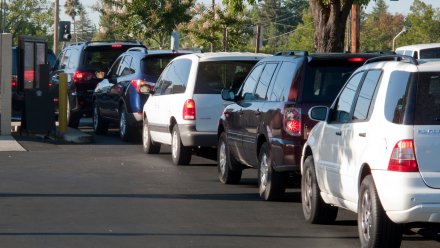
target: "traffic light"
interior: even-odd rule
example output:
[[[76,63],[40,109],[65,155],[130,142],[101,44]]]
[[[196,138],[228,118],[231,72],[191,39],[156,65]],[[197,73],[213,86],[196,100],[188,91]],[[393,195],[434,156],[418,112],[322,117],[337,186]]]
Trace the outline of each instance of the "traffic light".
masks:
[[[71,37],[70,29],[71,23],[70,21],[60,21],[59,24],[59,41],[70,41]]]

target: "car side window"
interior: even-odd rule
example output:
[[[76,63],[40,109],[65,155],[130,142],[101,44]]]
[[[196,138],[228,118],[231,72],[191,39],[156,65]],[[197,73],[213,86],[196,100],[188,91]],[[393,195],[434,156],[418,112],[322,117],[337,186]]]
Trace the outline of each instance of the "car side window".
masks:
[[[78,66],[79,58],[79,54],[80,54],[78,50],[74,49],[72,49],[71,52],[69,60],[67,67],[67,68],[72,69],[76,68]]]
[[[271,81],[278,65],[277,63],[267,63],[262,73],[259,81],[255,91],[255,99],[263,100],[267,99],[266,95]]]
[[[364,74],[363,72],[359,72],[352,77],[347,83],[341,92],[337,100],[333,112],[329,122],[346,123],[350,121],[350,114],[356,94],[359,85]]]
[[[119,57],[114,63],[110,70],[109,75],[110,78],[116,78],[118,75],[118,69],[122,59],[122,57]]]
[[[188,81],[190,71],[192,63],[192,61],[188,59],[179,59],[170,64],[167,67],[166,72],[162,73],[160,89],[160,94],[162,95],[182,93],[185,92]]]
[[[162,90],[167,87],[163,85],[165,84],[165,83],[164,79],[168,73],[168,70],[173,62],[171,62],[164,70],[161,75],[158,79],[155,85],[154,92],[154,94],[155,96],[160,95],[162,94]]]
[[[286,101],[292,84],[292,82],[294,75],[297,71],[297,65],[296,63],[288,62],[283,62],[280,67],[275,80],[272,84],[271,88],[273,89],[268,91],[270,92],[270,93],[268,97],[269,101]]]
[[[242,89],[240,93],[240,98],[244,100],[252,100],[253,98],[255,88],[260,77],[262,71],[264,67],[264,64],[258,64],[260,65],[256,65],[244,82]]]
[[[370,112],[371,103],[373,98],[374,93],[382,73],[381,70],[372,70],[368,71],[362,84],[361,89],[359,95],[357,99],[356,106],[353,115],[353,119],[362,121],[367,119]]]
[[[70,55],[72,51],[73,50],[69,49],[65,51],[62,57],[60,62],[59,69],[63,69],[67,68],[68,63],[69,61]]]

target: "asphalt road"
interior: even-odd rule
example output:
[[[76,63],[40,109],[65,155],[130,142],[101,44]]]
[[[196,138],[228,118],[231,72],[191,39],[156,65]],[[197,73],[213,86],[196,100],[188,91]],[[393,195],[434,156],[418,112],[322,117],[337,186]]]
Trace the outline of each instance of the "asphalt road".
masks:
[[[29,137],[19,137],[19,142],[29,151],[25,152],[0,152],[0,247],[14,248],[33,247],[94,247],[254,247],[359,247],[355,214],[341,210],[334,225],[310,225],[303,220],[299,189],[292,185],[282,202],[262,202],[257,194],[256,170],[246,170],[241,185],[223,185],[217,181],[215,162],[209,153],[194,157],[190,166],[173,166],[168,150],[163,148],[160,155],[143,155],[141,144],[121,142],[114,132],[107,136],[95,136],[96,143],[87,145],[66,144]],[[405,236],[401,247],[440,247],[440,238],[433,229],[413,229],[413,234]]]

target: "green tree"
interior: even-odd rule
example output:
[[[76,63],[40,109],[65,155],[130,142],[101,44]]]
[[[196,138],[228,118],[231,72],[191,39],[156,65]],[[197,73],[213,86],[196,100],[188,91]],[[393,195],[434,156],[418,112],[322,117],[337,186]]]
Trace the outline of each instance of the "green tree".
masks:
[[[400,38],[397,41],[398,46],[401,46],[409,44],[426,43],[440,42],[440,15],[439,10],[432,7],[432,5],[429,5],[419,0],[414,0],[414,1],[410,8],[410,12],[407,17],[406,24],[409,28],[407,32]]]
[[[95,35],[93,39],[96,40],[121,40],[133,38],[131,37],[124,24],[126,17],[126,10],[124,7],[126,0],[98,0],[95,5],[92,6],[92,9],[100,13],[99,22],[100,30]]]
[[[75,37],[77,37],[76,33],[76,29],[75,18],[80,12],[84,11],[84,7],[82,5],[79,1],[80,0],[66,0],[65,3],[64,7],[65,9],[65,14],[71,17],[73,26],[73,33]]]
[[[314,43],[314,34],[315,32],[313,22],[313,17],[311,11],[307,9],[303,11],[302,19],[302,23],[298,24],[294,32],[289,35],[288,44],[288,49],[303,50],[310,52],[315,52]]]
[[[311,9],[314,21],[315,30],[314,37],[314,45],[317,52],[341,52],[344,48],[345,32],[347,19],[353,4],[366,5],[371,0],[309,0],[310,9]],[[235,11],[240,11],[245,8],[245,0],[224,0],[222,1],[230,8]],[[255,4],[256,0],[246,0],[249,4]]]
[[[6,18],[4,27],[6,32],[11,32],[13,39],[15,46],[18,42],[18,36],[25,35],[36,36],[46,38],[50,46],[53,41],[53,26],[54,4],[47,0],[15,0],[5,4]]]
[[[367,14],[365,20],[363,20],[361,24],[360,43],[360,49],[364,51],[369,50],[392,50],[392,41],[395,35],[401,31],[404,25],[404,16],[399,14],[393,15],[388,12],[388,6],[386,5],[384,0],[377,0],[376,4],[370,14]]]
[[[77,29],[76,28],[75,39],[82,41],[87,41],[92,40],[93,37],[96,32],[96,29],[87,14],[87,11],[83,8],[79,13],[79,17],[76,23]]]

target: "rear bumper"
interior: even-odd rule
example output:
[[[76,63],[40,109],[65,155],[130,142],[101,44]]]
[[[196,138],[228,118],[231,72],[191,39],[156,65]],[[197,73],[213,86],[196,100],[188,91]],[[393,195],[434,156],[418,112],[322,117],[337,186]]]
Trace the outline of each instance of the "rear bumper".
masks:
[[[382,170],[373,170],[372,173],[378,194],[382,205],[388,216],[393,222],[398,223],[427,222],[431,222],[440,223],[440,189],[431,188],[426,185],[418,172],[413,173],[405,172],[393,172]]]
[[[301,142],[284,139],[278,138],[273,138],[271,141],[271,150],[274,162],[275,162],[274,169],[279,172],[290,171],[300,172],[300,163],[302,148]]]
[[[193,125],[178,125],[182,143],[185,146],[193,146],[210,147],[217,146],[218,139],[217,134],[217,132],[205,132],[197,131],[195,126]]]

